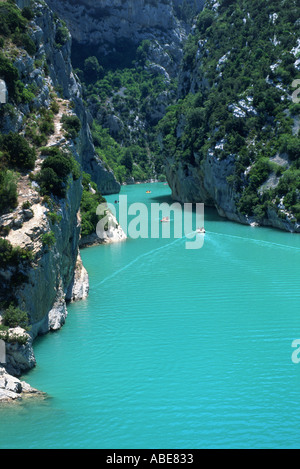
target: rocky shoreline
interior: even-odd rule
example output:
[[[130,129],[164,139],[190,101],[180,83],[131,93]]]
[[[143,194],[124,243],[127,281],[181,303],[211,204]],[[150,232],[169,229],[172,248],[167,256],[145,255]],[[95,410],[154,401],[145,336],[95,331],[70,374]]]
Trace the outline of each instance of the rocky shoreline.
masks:
[[[34,388],[24,381],[22,381],[17,377],[36,366],[36,361],[34,356],[33,345],[34,338],[38,335],[38,330],[41,326],[40,323],[38,327],[32,327],[29,333],[20,327],[8,330],[8,340],[6,343],[6,361],[3,367],[0,367],[0,403],[7,403],[21,400],[28,396],[41,398],[46,396],[45,393]],[[68,315],[67,304],[74,302],[81,301],[87,298],[89,293],[89,278],[88,273],[82,263],[80,252],[78,252],[74,276],[72,281],[66,294],[54,304],[48,315],[48,324],[46,333],[50,329],[57,332],[64,324]],[[122,242],[128,238],[112,214],[115,224],[107,233],[106,238],[99,238],[96,233],[81,240],[80,244],[80,248]]]
[[[5,368],[0,368],[0,403],[8,403],[14,401],[19,401],[27,397],[33,397],[46,398],[46,394],[37,390],[33,388],[28,384],[24,381],[21,381],[17,378],[10,375],[6,372]]]

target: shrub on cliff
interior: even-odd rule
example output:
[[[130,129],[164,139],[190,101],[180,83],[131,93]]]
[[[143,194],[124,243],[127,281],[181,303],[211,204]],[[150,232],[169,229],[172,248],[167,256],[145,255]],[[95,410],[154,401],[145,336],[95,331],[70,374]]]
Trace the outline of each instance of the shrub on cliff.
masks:
[[[57,29],[56,31],[55,40],[55,45],[58,49],[59,48],[66,44],[70,37],[69,32],[65,24],[61,24]]]
[[[42,237],[42,243],[44,247],[48,247],[49,248],[54,246],[56,242],[56,240],[54,232],[50,231],[51,232],[45,233]]]
[[[1,268],[5,269],[10,266],[12,267],[21,264],[27,264],[33,260],[33,255],[31,251],[18,247],[13,247],[10,242],[0,237],[0,264]]]
[[[63,129],[66,131],[68,138],[75,139],[76,139],[81,128],[81,123],[78,117],[74,115],[71,116],[63,115],[61,121],[63,125]]]
[[[1,52],[0,54],[0,78],[4,80],[6,83],[8,88],[8,92],[14,94],[15,94],[15,90],[16,82],[19,78],[19,74],[17,68],[13,65],[12,64],[10,60],[5,57]]]
[[[18,29],[20,32],[24,32],[26,28],[27,22],[26,17],[22,16],[21,12],[17,6],[12,3],[7,2],[0,4],[0,15],[1,19],[0,26],[0,34],[7,37]]]
[[[0,171],[0,214],[15,208],[17,205],[17,178],[16,174],[12,171],[4,169]]]
[[[21,13],[23,17],[30,21],[35,17],[33,16],[35,16],[33,11],[30,7],[26,6],[22,9]]]
[[[81,173],[80,168],[76,160],[70,155],[62,152],[56,148],[48,151],[52,154],[46,158],[42,165],[42,168],[40,172],[37,176],[37,181],[40,186],[40,188],[42,195],[53,195],[62,198],[66,195],[68,176],[72,174],[74,180],[80,179]],[[41,151],[47,152],[47,148],[45,148]]]
[[[27,51],[30,56],[34,56],[35,55],[37,51],[35,43],[33,41],[30,36],[26,33],[22,33],[18,31],[19,32],[15,32],[12,36],[12,40],[18,47],[22,47],[23,48]]]
[[[29,321],[28,314],[24,311],[19,308],[12,305],[10,305],[6,310],[3,315],[3,325],[7,327],[12,328],[20,327],[26,330],[30,329],[29,328]]]
[[[96,212],[98,205],[105,202],[105,198],[98,192],[96,184],[91,182],[91,176],[83,172],[83,192],[80,209],[82,221],[81,226],[82,226],[81,233],[82,237],[88,236],[95,233],[97,224],[99,220],[99,217]]]
[[[23,136],[16,133],[11,132],[7,135],[0,135],[0,148],[4,153],[4,159],[6,159],[8,164],[9,165],[15,168],[22,169],[28,169],[30,170],[34,168],[36,157],[35,149],[31,147]]]

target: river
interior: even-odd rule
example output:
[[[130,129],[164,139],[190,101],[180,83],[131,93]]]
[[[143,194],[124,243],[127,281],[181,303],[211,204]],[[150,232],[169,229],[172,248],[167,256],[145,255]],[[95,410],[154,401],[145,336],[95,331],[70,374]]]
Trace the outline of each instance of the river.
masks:
[[[215,210],[206,208],[204,246],[200,249],[186,249],[186,239],[165,238],[130,239],[122,243],[89,248],[82,251],[83,262],[89,273],[91,290],[88,300],[69,306],[67,322],[60,331],[37,339],[34,346],[38,366],[24,377],[32,386],[48,393],[48,399],[41,401],[30,400],[0,409],[0,448],[171,448],[300,448],[299,426],[300,422],[300,364],[292,362],[292,342],[300,337],[299,278],[300,252],[300,236],[266,228],[254,228],[233,223],[220,218]],[[123,187],[122,194],[128,196],[128,203],[142,202],[150,206],[151,202],[171,201],[169,187],[161,183]],[[111,203],[119,196],[107,197]]]

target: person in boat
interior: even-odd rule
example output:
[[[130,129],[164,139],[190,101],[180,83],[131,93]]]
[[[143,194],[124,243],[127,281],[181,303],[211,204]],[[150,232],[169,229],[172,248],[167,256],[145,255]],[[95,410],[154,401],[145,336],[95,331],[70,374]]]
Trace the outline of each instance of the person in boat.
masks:
[[[202,228],[198,228],[198,232],[201,233],[205,233],[206,232],[203,226]]]
[[[163,222],[169,222],[169,217],[165,217],[160,221]]]

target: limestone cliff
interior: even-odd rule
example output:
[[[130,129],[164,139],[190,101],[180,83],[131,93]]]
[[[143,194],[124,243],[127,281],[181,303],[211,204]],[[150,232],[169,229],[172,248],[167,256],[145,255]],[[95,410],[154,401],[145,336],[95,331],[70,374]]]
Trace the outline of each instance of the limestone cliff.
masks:
[[[89,288],[88,275],[82,264],[79,251],[80,229],[80,207],[82,192],[82,186],[80,176],[69,175],[64,198],[43,198],[40,194],[35,178],[42,166],[45,157],[39,149],[33,172],[22,172],[18,176],[16,208],[0,216],[0,230],[5,242],[19,252],[30,253],[30,261],[24,262],[20,260],[5,267],[0,266],[0,302],[8,304],[11,299],[14,305],[27,313],[29,321],[29,332],[19,328],[12,328],[7,332],[1,332],[0,338],[7,341],[5,367],[8,373],[18,376],[35,365],[35,360],[32,344],[37,335],[58,329],[64,324],[67,314],[67,302],[81,300],[87,297]],[[8,41],[5,52],[18,76],[18,85],[28,99],[15,99],[9,92],[7,104],[1,108],[0,130],[2,134],[22,135],[28,138],[45,138],[44,134],[38,135],[37,124],[54,102],[56,108],[53,129],[44,146],[50,150],[57,148],[67,152],[85,171],[89,172],[103,194],[119,192],[120,186],[116,181],[113,174],[105,169],[95,153],[89,128],[87,115],[81,98],[81,85],[72,70],[70,54],[71,48],[71,38],[65,28],[65,39],[58,45],[58,33],[64,26],[44,2],[35,1],[32,5],[34,16],[29,25],[29,35],[35,46],[35,52],[28,53],[21,47],[17,48]],[[10,393],[14,391],[18,394],[30,391],[30,387],[15,381],[12,387],[8,376],[0,369],[0,399],[13,398]],[[64,129],[61,119],[63,115],[68,116],[78,116],[81,124],[79,133],[75,136],[68,135]],[[18,0],[19,7],[27,6],[27,1]],[[0,317],[4,314],[3,308]]]
[[[37,29],[35,34],[40,47],[40,54],[44,53],[46,55],[51,77],[54,87],[58,87],[62,88],[64,98],[72,100],[74,104],[74,110],[81,122],[81,132],[79,141],[76,150],[78,154],[78,159],[84,169],[91,174],[93,180],[98,186],[100,192],[104,195],[119,192],[120,186],[115,179],[113,173],[107,171],[101,161],[96,154],[90,132],[87,113],[82,101],[81,94],[81,86],[77,78],[72,71],[71,56],[71,46],[72,40],[71,35],[59,50],[56,45],[56,39],[57,27],[55,28],[54,13],[44,5],[40,7],[40,13],[36,20]]]
[[[125,41],[139,44],[146,39],[155,40],[158,48],[163,47],[163,53],[156,55],[160,63],[170,71],[177,72],[173,65],[179,62],[182,54],[182,42],[186,35],[185,26],[178,20],[174,11],[174,4],[172,0],[159,0],[155,1],[149,0],[95,0],[82,0],[78,1],[70,0],[63,2],[56,0],[47,0],[48,5],[61,16],[66,22],[73,38],[78,44],[90,46],[94,49],[94,55],[110,53],[114,47],[119,47]],[[199,1],[198,8],[202,5],[203,1]],[[123,53],[129,52],[124,49]]]
[[[110,70],[117,70],[119,76],[105,97],[99,90],[102,80],[93,88],[90,82],[90,77],[85,74],[81,75],[84,85],[86,103],[95,123],[108,130],[111,136],[122,148],[134,145],[139,146],[147,159],[146,164],[141,166],[136,160],[134,175],[119,172],[114,157],[107,164],[114,169],[117,179],[128,182],[136,180],[144,181],[157,178],[160,173],[160,168],[156,168],[154,137],[154,127],[164,115],[168,106],[176,99],[176,80],[183,55],[183,49],[190,30],[193,16],[203,8],[204,0],[186,0],[182,2],[178,0],[97,0],[93,3],[89,0],[60,2],[56,0],[47,0],[48,4],[66,21],[73,37],[73,46],[72,50],[74,66],[84,70],[84,60],[91,56],[96,56],[104,71],[103,85]],[[126,83],[118,87],[117,82],[126,77],[121,73],[127,69],[144,69],[143,85],[136,81],[137,87],[142,89],[143,99],[139,98],[140,94],[138,90],[132,95]],[[99,150],[98,138],[94,138]],[[163,79],[163,85],[158,85]]]
[[[182,202],[202,202],[216,208],[220,215],[237,222],[270,226],[292,232],[300,233],[299,190],[299,105],[294,102],[291,95],[291,86],[299,70],[299,7],[296,2],[292,2],[289,16],[285,5],[266,1],[258,12],[252,2],[244,2],[242,7],[236,2],[206,0],[206,9],[197,18],[187,44],[179,78],[179,101],[168,113],[160,124],[160,142],[166,163],[166,175],[175,199]]]

